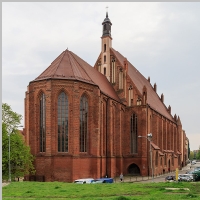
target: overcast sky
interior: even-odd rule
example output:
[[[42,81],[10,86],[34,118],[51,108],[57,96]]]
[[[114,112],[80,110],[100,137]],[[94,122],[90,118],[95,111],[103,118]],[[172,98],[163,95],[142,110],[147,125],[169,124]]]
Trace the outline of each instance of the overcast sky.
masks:
[[[90,2],[86,3],[76,2],[30,2],[2,2],[2,102],[10,105],[13,111],[23,115],[23,119],[22,124],[24,124],[24,103],[25,93],[30,82],[42,73],[51,63],[55,58],[68,48],[71,51],[93,66],[101,50],[102,23],[106,15],[106,6],[108,6],[108,11],[109,17],[112,23],[112,47],[118,51],[132,63],[146,78],[150,77],[151,84],[157,83],[157,91],[158,95],[164,94],[164,102],[167,107],[170,105],[172,110],[172,115],[176,114],[180,117],[183,127],[190,141],[190,146],[191,150],[199,149],[200,141],[200,48],[200,2],[195,2],[191,3],[185,2],[169,2],[165,3],[159,2],[134,2],[124,3]]]

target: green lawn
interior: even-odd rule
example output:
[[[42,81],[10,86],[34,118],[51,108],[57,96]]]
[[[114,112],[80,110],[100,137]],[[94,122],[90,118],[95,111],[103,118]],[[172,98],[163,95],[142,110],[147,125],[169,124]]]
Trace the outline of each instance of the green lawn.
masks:
[[[104,199],[113,200],[129,200],[127,199],[136,200],[166,200],[193,199],[195,200],[200,199],[200,182],[186,183],[187,182],[175,183],[168,183],[170,182],[162,183],[124,183],[102,184],[76,184],[72,183],[52,182],[14,182],[2,188],[2,196],[4,200],[9,200],[13,199],[18,200],[22,199],[24,200],[28,199],[33,200],[50,200],[57,199],[62,200],[66,199],[83,200],[100,200]],[[181,188],[178,190],[168,190],[164,188]],[[188,188],[190,190],[184,190],[184,188]]]

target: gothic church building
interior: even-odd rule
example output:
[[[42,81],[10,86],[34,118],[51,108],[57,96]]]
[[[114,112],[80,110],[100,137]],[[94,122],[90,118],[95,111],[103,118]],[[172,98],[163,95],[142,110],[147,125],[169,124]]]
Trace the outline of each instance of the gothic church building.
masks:
[[[111,28],[112,24],[106,12],[106,17],[102,23],[103,29],[101,40],[101,52],[93,67],[69,50],[64,51],[52,62],[50,66],[35,79],[29,83],[25,96],[25,135],[26,143],[31,147],[31,152],[35,157],[34,165],[36,170],[35,179],[41,176],[43,181],[56,181],[71,182],[79,178],[88,178],[86,177],[98,178],[107,176],[112,178],[118,176],[121,172],[125,175],[137,175],[148,176],[162,174],[169,171],[173,171],[177,168],[181,168],[185,162],[184,157],[186,153],[182,147],[184,142],[182,126],[179,116],[171,116],[171,107],[166,107],[164,103],[164,97],[163,93],[160,98],[156,91],[156,83],[152,86],[150,82],[150,78],[146,79],[127,59],[112,47],[112,43]],[[150,132],[152,136],[151,142],[147,136]]]

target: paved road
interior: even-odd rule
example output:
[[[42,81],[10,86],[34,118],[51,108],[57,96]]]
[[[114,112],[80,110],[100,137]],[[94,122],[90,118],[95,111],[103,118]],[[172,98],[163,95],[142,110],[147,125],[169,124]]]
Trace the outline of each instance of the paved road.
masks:
[[[152,180],[152,177],[124,177],[124,182],[135,182],[139,183],[150,182],[165,182],[165,177],[170,175],[174,175],[175,177],[175,172],[170,172],[172,173],[167,173],[157,177],[154,177]],[[179,174],[185,174],[186,172],[187,171],[191,169],[191,170],[195,168],[196,167],[200,167],[200,162],[198,162],[194,165],[189,164],[186,166],[181,170],[179,170]],[[3,187],[9,184],[8,182],[3,182],[2,184],[2,188]],[[114,179],[114,182],[118,183],[120,182],[119,178],[115,178],[117,179]]]
[[[135,177],[124,177],[124,182],[136,182],[140,183],[149,182],[165,182],[165,177],[171,175],[175,176],[175,172],[169,172],[171,173],[166,173],[157,177],[154,177],[152,180],[152,177],[139,177],[141,176]],[[186,172],[187,171],[191,169],[191,170],[198,166],[199,168],[200,166],[200,162],[199,162],[194,165],[189,164],[186,166],[182,168],[184,169],[180,170],[179,169],[179,174],[185,174]],[[117,179],[114,179],[114,183],[115,181],[116,183],[120,182],[119,178],[115,178]]]

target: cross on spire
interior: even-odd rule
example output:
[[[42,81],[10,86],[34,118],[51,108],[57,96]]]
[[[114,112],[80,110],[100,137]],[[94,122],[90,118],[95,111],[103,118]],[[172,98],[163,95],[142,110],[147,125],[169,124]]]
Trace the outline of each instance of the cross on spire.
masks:
[[[108,17],[108,5],[106,8],[106,17]]]

